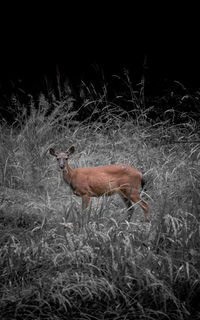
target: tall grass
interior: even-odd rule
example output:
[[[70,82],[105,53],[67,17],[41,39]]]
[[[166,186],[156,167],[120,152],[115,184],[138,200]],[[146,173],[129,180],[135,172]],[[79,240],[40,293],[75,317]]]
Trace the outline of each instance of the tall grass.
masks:
[[[0,165],[0,242],[0,311],[1,319],[198,319],[200,315],[198,300],[200,292],[200,234],[199,211],[200,207],[199,170],[200,148],[195,142],[199,137],[198,123],[190,117],[179,125],[168,119],[159,123],[150,124],[146,109],[138,108],[138,101],[132,88],[130,102],[138,109],[133,118],[115,105],[108,102],[106,90],[97,98],[98,93],[88,88],[91,98],[87,98],[81,108],[91,107],[91,113],[87,121],[77,121],[77,114],[73,107],[72,101],[65,97],[53,107],[41,95],[38,108],[32,101],[29,114],[23,108],[19,111],[15,125],[11,126],[4,122],[1,126]],[[137,207],[130,223],[127,220],[127,213],[120,199],[116,195],[111,198],[93,199],[87,213],[81,213],[80,199],[74,195],[65,184],[54,160],[49,155],[48,149],[53,146],[58,150],[64,150],[74,143],[77,152],[71,160],[71,167],[80,167],[116,163],[129,163],[143,172],[146,180],[146,188],[141,195],[149,202],[151,223],[146,225],[141,209]],[[95,121],[93,114],[98,114]]]

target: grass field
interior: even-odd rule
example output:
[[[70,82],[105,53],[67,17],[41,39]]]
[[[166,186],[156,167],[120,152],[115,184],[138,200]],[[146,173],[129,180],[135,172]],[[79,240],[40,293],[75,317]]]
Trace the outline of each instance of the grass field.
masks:
[[[127,113],[105,100],[87,100],[82,108],[89,107],[90,115],[86,121],[78,122],[72,101],[64,98],[49,112],[49,103],[41,95],[38,108],[32,102],[28,116],[25,107],[20,107],[14,125],[9,125],[2,120],[0,131],[0,257],[0,319],[84,319],[114,319],[118,320],[141,319],[200,319],[199,297],[200,293],[200,193],[199,182],[200,148],[199,144],[200,136],[199,123],[184,114],[182,123],[175,123],[172,116],[160,122],[149,121],[147,112],[137,107],[134,96],[132,99],[134,112]],[[127,212],[120,198],[116,195],[112,197],[93,198],[87,212],[81,213],[81,199],[73,194],[63,180],[54,158],[49,155],[49,148],[54,147],[58,151],[64,151],[71,145],[75,146],[76,151],[70,161],[71,168],[101,165],[116,163],[128,163],[143,172],[146,182],[146,189],[141,192],[141,196],[149,203],[151,224],[145,223],[142,210],[136,206],[131,222],[127,222]]]

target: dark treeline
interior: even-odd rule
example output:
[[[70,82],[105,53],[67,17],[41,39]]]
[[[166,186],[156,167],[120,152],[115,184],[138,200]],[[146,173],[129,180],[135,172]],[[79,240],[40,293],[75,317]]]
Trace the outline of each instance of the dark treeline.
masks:
[[[14,121],[15,115],[14,105],[10,108],[13,98],[25,107],[32,101],[37,105],[40,94],[42,93],[50,104],[52,101],[52,95],[58,101],[69,95],[73,98],[75,109],[79,109],[88,93],[84,88],[89,88],[91,85],[100,96],[105,87],[107,88],[107,97],[108,101],[114,102],[127,111],[132,111],[133,104],[127,103],[130,87],[132,86],[132,91],[140,93],[143,89],[143,102],[147,105],[141,103],[140,107],[151,107],[152,103],[156,108],[156,114],[152,112],[151,117],[157,117],[169,108],[173,108],[185,112],[199,112],[199,108],[198,103],[200,83],[199,74],[200,68],[198,60],[197,52],[185,53],[180,50],[170,53],[162,51],[151,52],[128,50],[122,50],[115,45],[107,51],[98,53],[97,47],[92,48],[87,48],[87,50],[70,50],[70,45],[68,49],[57,53],[45,51],[32,56],[25,52],[21,55],[11,55],[1,60],[0,93],[0,109],[1,117],[9,121]],[[85,108],[84,110],[85,114],[80,114],[81,119],[88,116]],[[116,100],[116,96],[120,95],[125,99]],[[184,96],[186,98],[183,103],[179,103]]]

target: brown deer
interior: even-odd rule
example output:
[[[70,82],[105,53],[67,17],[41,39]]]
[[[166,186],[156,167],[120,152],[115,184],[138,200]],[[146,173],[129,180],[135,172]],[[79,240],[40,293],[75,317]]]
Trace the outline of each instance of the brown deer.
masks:
[[[119,193],[124,201],[128,209],[128,220],[130,221],[133,210],[132,202],[136,203],[143,209],[146,222],[149,222],[148,209],[148,204],[139,197],[138,190],[141,183],[142,189],[145,183],[141,172],[127,164],[116,164],[94,167],[77,168],[73,169],[69,166],[68,161],[70,155],[74,153],[75,149],[72,145],[67,151],[57,154],[53,148],[49,149],[50,154],[56,157],[59,163],[60,168],[63,170],[63,177],[76,195],[81,196],[82,200],[82,209],[87,209],[91,197],[99,197],[103,195],[109,196],[116,193]]]

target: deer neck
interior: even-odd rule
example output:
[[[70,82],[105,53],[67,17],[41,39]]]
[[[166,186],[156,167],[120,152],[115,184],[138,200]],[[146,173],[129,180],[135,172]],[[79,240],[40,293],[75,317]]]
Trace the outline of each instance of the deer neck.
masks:
[[[63,171],[63,177],[65,181],[69,184],[71,184],[73,172],[74,170],[71,168],[70,167],[67,161],[65,164],[65,167]]]

